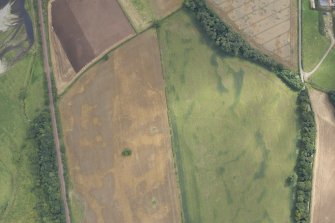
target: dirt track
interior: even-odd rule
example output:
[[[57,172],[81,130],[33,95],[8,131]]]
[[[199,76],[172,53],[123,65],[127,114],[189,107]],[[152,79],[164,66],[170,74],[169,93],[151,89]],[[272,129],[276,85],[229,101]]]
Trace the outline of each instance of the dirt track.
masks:
[[[312,216],[311,223],[335,223],[335,217],[334,205],[335,199],[335,117],[335,112],[328,100],[326,94],[313,89],[310,89],[310,96],[316,117],[318,135],[317,142],[317,151],[315,159],[312,200],[312,205],[311,210]]]
[[[52,25],[73,67],[76,72],[80,71],[85,65],[105,50],[116,44],[134,33],[132,28],[116,0],[107,1],[101,0],[92,1],[90,0],[72,1],[62,0],[57,0],[52,3]]]
[[[160,61],[160,57],[156,34],[152,29],[133,39],[123,46],[114,51],[108,61],[99,63],[86,72],[65,95],[60,104],[65,142],[68,153],[70,175],[74,183],[74,192],[85,206],[83,223],[179,223],[181,217],[176,178],[173,161],[165,98],[164,84]],[[125,147],[131,148],[133,153],[130,157],[123,157],[121,153]]]

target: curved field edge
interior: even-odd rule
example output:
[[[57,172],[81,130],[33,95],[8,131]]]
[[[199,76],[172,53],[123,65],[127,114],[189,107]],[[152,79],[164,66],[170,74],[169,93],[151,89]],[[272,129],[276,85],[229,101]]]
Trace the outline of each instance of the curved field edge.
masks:
[[[293,173],[296,157],[297,124],[295,110],[296,94],[291,91],[272,74],[256,65],[236,58],[223,57],[210,47],[208,42],[199,32],[193,18],[180,11],[164,21],[158,31],[165,77],[170,122],[173,132],[173,148],[175,153],[182,196],[182,203],[185,222],[219,222],[225,219],[229,222],[272,221],[284,222],[290,219],[292,196],[291,188],[285,186],[285,179]]]

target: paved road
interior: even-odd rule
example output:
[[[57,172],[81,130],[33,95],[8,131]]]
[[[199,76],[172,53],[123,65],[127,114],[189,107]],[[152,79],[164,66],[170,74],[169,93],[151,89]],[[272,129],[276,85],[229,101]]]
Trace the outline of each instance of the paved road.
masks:
[[[60,145],[57,126],[55,110],[54,101],[52,90],[49,57],[48,48],[47,44],[43,13],[42,1],[38,0],[38,11],[40,23],[40,28],[42,40],[43,57],[44,63],[44,68],[47,80],[48,88],[48,95],[50,103],[49,107],[51,116],[52,126],[56,152],[58,167],[58,173],[60,181],[61,189],[61,195],[63,202],[65,211],[66,223],[71,223],[68,205],[66,197],[66,190],[64,177],[62,160],[61,155]]]

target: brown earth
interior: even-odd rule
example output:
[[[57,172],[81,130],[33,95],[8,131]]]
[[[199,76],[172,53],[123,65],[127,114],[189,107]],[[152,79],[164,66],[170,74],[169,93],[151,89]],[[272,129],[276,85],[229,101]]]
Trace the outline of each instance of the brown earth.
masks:
[[[282,63],[289,67],[296,68],[297,64],[297,5],[296,1],[288,0],[252,0],[248,1],[242,0],[207,0],[209,5],[221,18],[229,23],[237,31],[255,47],[267,54],[275,58]]]
[[[178,9],[182,6],[183,0],[138,0],[138,4],[143,6],[142,10],[137,7],[140,7],[136,5],[133,0],[118,0],[123,9],[127,14],[133,25],[137,31],[141,31],[150,26],[153,20],[159,20],[169,15]]]
[[[123,46],[113,51],[108,61],[99,63],[87,71],[69,91],[65,94],[60,103],[61,116],[63,125],[64,138],[67,150],[70,176],[73,182],[74,191],[84,204],[83,222],[88,223],[168,223],[181,222],[180,204],[172,153],[163,78],[156,34],[153,30],[149,30],[133,39]],[[131,148],[132,155],[126,158],[121,155],[124,148]]]
[[[160,19],[165,17],[173,12],[179,8],[180,8],[183,2],[183,0],[150,0],[150,2],[152,6],[157,19]]]
[[[122,10],[116,0],[97,0],[93,1],[89,0],[74,1],[66,0],[57,0],[52,2],[51,12],[52,20],[52,27],[57,35],[64,50],[75,71],[78,72],[88,63],[107,49],[135,33],[134,32]]]
[[[334,209],[335,197],[335,112],[332,106],[329,102],[326,94],[313,89],[310,89],[310,96],[313,108],[316,118],[318,135],[317,136],[317,150],[315,158],[313,183],[312,202],[311,210],[312,214],[311,223],[331,223],[335,222],[335,213]]]
[[[53,71],[54,75],[56,81],[55,81],[57,89],[57,90],[60,94],[75,77],[76,73],[67,57],[66,53],[65,53],[59,40],[53,29],[49,29],[50,51],[51,58]]]

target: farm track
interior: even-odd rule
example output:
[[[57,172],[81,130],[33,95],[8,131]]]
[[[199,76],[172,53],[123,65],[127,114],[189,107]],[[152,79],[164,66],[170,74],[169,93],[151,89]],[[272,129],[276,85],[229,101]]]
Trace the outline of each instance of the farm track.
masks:
[[[45,28],[45,24],[43,14],[42,1],[38,0],[38,12],[40,23],[40,28],[42,43],[43,55],[44,69],[47,81],[48,90],[49,104],[51,119],[52,123],[53,134],[57,159],[58,169],[58,173],[60,181],[61,189],[61,197],[63,201],[64,209],[65,213],[66,223],[71,223],[70,215],[66,195],[66,190],[64,176],[64,172],[62,160],[61,155],[57,124],[55,110],[53,94],[52,89],[52,85],[50,68],[48,48],[47,44]]]
[[[299,0],[299,14],[298,18],[299,18],[298,24],[299,22],[298,28],[299,26],[299,41],[298,39],[299,45],[299,68],[302,81],[307,81],[320,67],[331,51],[334,47],[335,45],[335,41],[334,34],[329,24],[327,26],[328,32],[330,32],[330,34],[331,42],[329,47],[320,61],[311,72],[306,72],[303,70],[302,59],[302,0]]]

